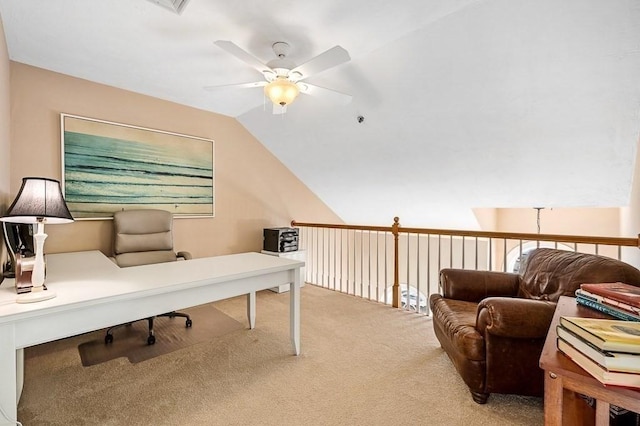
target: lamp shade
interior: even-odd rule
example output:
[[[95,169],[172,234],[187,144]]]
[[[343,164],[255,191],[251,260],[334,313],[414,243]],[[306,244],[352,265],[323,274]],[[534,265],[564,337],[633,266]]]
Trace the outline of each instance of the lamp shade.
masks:
[[[9,208],[5,216],[0,219],[3,221],[17,223],[39,223],[37,222],[57,224],[73,222],[73,218],[66,204],[62,194],[60,182],[56,180],[39,177],[25,177],[22,181],[22,185],[15,199]]]
[[[279,105],[283,107],[293,102],[299,93],[299,89],[297,85],[285,77],[280,76],[265,86],[264,90],[266,94],[274,104]]]

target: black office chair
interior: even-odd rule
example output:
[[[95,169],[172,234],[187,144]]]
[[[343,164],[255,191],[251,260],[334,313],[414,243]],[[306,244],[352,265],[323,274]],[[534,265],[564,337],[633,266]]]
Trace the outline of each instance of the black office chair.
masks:
[[[174,252],[173,247],[172,228],[173,216],[169,211],[150,209],[142,209],[138,210],[128,210],[116,212],[113,217],[114,231],[114,253],[112,260],[120,267],[129,267],[174,261],[180,258],[187,260],[193,258],[189,252]],[[193,323],[188,314],[173,311],[168,313],[156,315],[170,318],[179,317],[186,318],[186,328],[191,327]],[[148,345],[153,345],[156,340],[153,328],[155,316],[147,318],[149,329],[147,341]],[[113,330],[124,325],[132,325],[130,323],[113,326],[108,329],[105,336],[105,344],[113,343]]]

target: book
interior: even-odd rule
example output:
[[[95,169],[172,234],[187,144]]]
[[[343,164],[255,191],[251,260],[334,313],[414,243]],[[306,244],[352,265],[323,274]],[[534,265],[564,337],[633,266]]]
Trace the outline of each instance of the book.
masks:
[[[580,288],[594,294],[603,296],[626,303],[626,304],[640,308],[640,287],[633,286],[625,283],[617,282],[613,283],[585,284],[581,284]]]
[[[583,289],[577,289],[575,293],[576,295],[596,301],[603,304],[615,307],[636,316],[640,317],[640,308],[630,305],[624,302],[613,299],[600,295],[591,293]]]
[[[635,373],[640,373],[640,354],[630,354],[618,352],[605,351],[601,350],[591,343],[579,337],[579,336],[559,325],[557,327],[557,336],[566,342],[599,365],[610,371],[628,372]]]
[[[617,320],[575,317],[561,316],[559,322],[562,327],[572,332],[576,335],[592,344],[600,350],[604,351],[619,352],[635,354],[640,354],[640,322]]]
[[[607,314],[619,319],[627,321],[640,321],[640,317],[615,307],[607,305],[585,297],[578,295],[577,294],[576,301],[579,304],[587,307]]]
[[[562,339],[558,337],[557,342],[558,350],[564,354],[588,373],[604,385],[610,385],[634,388],[640,388],[640,374],[633,373],[617,372],[609,371],[598,364],[583,354],[578,350]]]

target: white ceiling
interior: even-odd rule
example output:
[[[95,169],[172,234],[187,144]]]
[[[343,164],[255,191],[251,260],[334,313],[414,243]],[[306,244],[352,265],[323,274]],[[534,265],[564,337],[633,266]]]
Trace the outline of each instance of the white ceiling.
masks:
[[[405,226],[476,227],[471,207],[610,207],[628,205],[640,124],[640,0],[347,0],[255,0],[251,1],[191,0],[181,16],[145,0],[0,0],[0,8],[11,60],[235,117],[347,223],[389,225],[396,214]],[[309,78],[307,82],[354,95],[348,106],[334,106],[314,97],[300,95],[284,115],[272,115],[260,88],[206,90],[202,87],[259,81],[261,74],[213,44],[217,40],[230,40],[264,62],[275,58],[270,46],[277,40],[291,44],[289,58],[298,65],[338,44],[347,50],[353,60]]]

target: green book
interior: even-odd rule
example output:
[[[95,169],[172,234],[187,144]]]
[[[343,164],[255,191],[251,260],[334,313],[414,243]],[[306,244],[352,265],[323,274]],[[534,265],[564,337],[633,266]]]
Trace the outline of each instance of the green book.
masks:
[[[561,316],[560,319],[560,325],[581,338],[587,341],[600,350],[605,351],[640,354],[640,322],[617,320],[574,317]]]
[[[614,371],[634,373],[640,373],[640,354],[633,354],[617,352],[605,351],[599,349],[594,345],[570,331],[559,325],[557,328],[557,337],[568,343],[583,354],[604,368],[609,371]]]

